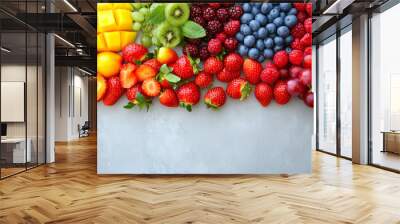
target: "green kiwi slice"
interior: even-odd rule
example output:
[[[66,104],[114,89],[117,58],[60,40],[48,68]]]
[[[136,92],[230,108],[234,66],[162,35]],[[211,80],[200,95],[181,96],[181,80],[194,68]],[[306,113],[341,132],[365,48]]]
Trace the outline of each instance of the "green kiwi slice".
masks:
[[[186,3],[168,3],[165,9],[165,13],[166,21],[168,21],[171,25],[175,26],[179,26],[184,24],[189,18],[190,14],[190,9],[188,4]]]
[[[181,32],[179,28],[177,27],[171,26],[169,23],[165,22],[158,26],[157,29],[156,35],[160,43],[165,47],[173,48],[175,47],[181,42],[182,38]]]

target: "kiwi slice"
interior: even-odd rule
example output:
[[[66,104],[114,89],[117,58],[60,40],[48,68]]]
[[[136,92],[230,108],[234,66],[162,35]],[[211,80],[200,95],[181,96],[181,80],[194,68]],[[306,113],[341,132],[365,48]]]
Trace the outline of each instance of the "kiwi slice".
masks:
[[[190,13],[189,5],[186,3],[168,3],[165,9],[165,13],[166,21],[168,21],[171,25],[176,26],[178,26],[182,25],[188,20]]]
[[[161,24],[160,24],[158,28],[157,29],[156,36],[160,43],[165,47],[173,48],[175,47],[181,42],[182,38],[180,29],[177,27],[171,26],[169,23],[165,22]]]

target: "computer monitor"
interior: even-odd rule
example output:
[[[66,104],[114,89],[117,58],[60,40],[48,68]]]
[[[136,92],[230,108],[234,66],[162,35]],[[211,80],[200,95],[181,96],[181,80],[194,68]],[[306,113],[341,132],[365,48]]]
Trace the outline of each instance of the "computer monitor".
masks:
[[[1,123],[1,134],[2,138],[3,136],[7,136],[7,124],[3,123]]]

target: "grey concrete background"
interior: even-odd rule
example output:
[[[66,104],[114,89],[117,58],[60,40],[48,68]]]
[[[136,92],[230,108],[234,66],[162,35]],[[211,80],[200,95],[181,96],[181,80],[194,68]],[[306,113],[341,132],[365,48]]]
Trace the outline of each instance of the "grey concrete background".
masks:
[[[292,98],[291,102],[283,107],[273,103],[267,108],[261,107],[252,93],[250,98],[242,102],[228,99],[226,104],[221,110],[216,112],[208,109],[202,102],[195,106],[190,114],[182,108],[167,108],[159,104],[155,99],[149,112],[139,111],[137,107],[130,111],[122,108],[127,102],[125,97],[121,98],[117,104],[111,107],[105,107],[102,103],[98,103],[98,174],[265,174],[288,173],[302,173],[311,171],[311,139],[313,123],[313,111],[297,98]]]

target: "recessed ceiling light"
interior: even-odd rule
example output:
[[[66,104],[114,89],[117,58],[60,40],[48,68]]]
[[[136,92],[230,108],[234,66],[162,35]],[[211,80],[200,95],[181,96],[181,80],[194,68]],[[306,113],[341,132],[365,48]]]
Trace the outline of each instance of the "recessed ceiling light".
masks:
[[[58,38],[58,39],[62,41],[66,44],[73,48],[77,47],[76,46],[62,37],[56,34],[53,35]]]

